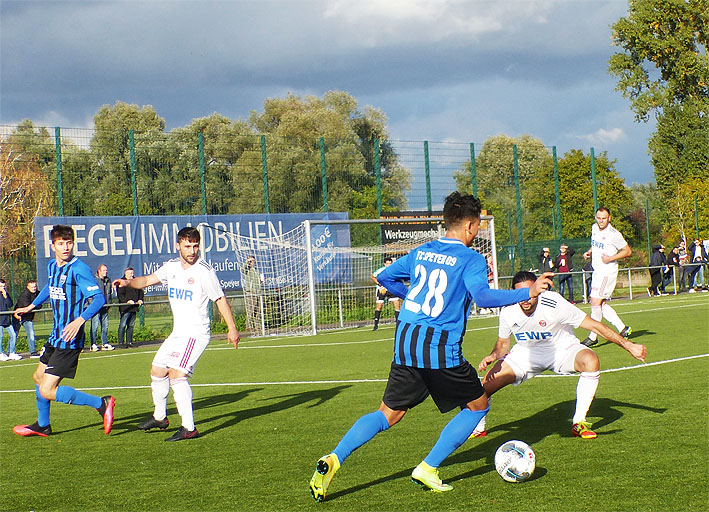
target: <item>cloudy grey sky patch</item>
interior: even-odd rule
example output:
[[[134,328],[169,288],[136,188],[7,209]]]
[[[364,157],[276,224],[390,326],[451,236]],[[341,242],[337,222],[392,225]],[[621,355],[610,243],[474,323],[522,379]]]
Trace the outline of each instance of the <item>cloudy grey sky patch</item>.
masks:
[[[27,117],[39,124],[73,127],[92,126],[92,118],[101,106],[119,101],[152,106],[166,121],[168,129],[189,124],[192,119],[218,112],[233,119],[246,118],[251,110],[262,110],[264,99],[289,93],[320,95],[334,89],[349,91],[359,102],[381,108],[388,116],[393,139],[474,142],[478,148],[489,136],[530,134],[557,148],[560,155],[571,148],[607,150],[628,183],[646,183],[654,178],[647,154],[647,138],[655,126],[635,124],[626,99],[613,90],[616,82],[605,73],[611,53],[610,25],[627,12],[626,0],[471,0],[189,1],[185,0],[125,1],[0,1],[0,124],[15,124]]]

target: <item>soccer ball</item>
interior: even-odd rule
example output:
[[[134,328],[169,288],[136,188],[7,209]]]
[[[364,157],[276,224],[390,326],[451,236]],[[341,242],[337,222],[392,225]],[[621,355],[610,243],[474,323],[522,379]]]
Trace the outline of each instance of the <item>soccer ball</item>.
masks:
[[[511,440],[501,445],[497,450],[495,454],[495,466],[497,471],[504,480],[510,482],[521,482],[530,478],[536,466],[536,457],[534,452],[528,444],[518,440]]]

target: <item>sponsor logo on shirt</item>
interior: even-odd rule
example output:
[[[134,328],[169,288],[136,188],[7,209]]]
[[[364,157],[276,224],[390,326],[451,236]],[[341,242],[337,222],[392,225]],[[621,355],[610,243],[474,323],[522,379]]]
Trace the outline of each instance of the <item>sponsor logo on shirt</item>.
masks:
[[[49,295],[51,299],[58,300],[66,300],[66,295],[63,289],[64,288],[50,286],[49,289]]]
[[[515,333],[515,337],[517,341],[527,341],[544,340],[552,337],[552,332],[537,332],[531,331],[529,332],[523,332]]]
[[[89,286],[87,287],[87,291],[92,291],[97,290],[99,289],[98,285],[92,285],[94,286]]]
[[[169,287],[168,296],[171,298],[182,300],[191,301],[193,300],[193,293],[191,290],[179,288]]]

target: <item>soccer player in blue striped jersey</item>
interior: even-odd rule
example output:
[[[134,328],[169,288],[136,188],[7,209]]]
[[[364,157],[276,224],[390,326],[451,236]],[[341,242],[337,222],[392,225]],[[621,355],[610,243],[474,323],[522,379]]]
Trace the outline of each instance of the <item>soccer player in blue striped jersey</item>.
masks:
[[[36,386],[35,390],[38,413],[37,421],[30,425],[17,425],[12,429],[17,435],[48,437],[52,431],[50,423],[50,405],[52,400],[67,404],[88,406],[96,409],[103,418],[104,433],[109,434],[112,428],[115,399],[111,396],[99,397],[81,392],[70,386],[59,386],[64,378],[73,379],[76,373],[79,356],[83,348],[85,339],[84,325],[106,302],[98,287],[88,266],[73,255],[74,241],[74,230],[69,226],[55,225],[50,232],[52,250],[56,258],[48,263],[48,282],[30,305],[15,310],[15,317],[21,319],[22,315],[31,311],[50,299],[53,313],[53,327],[33,376]],[[91,304],[84,309],[84,301],[90,297],[95,297]]]
[[[424,244],[389,266],[378,275],[379,283],[404,300],[395,333],[394,355],[386,388],[379,409],[360,418],[345,435],[332,453],[320,459],[310,483],[311,494],[318,501],[323,501],[335,473],[350,454],[378,434],[399,422],[409,409],[421,403],[430,395],[442,413],[461,408],[445,427],[431,451],[412,473],[412,481],[435,491],[448,491],[453,487],[443,483],[438,474],[438,466],[467,439],[488,409],[488,400],[475,370],[463,356],[461,345],[470,308],[473,302],[482,307],[497,307],[512,304],[537,296],[551,285],[550,273],[545,273],[531,287],[518,290],[491,290],[488,285],[486,259],[471,249],[480,225],[481,204],[476,197],[455,192],[446,197],[443,214],[447,230],[445,238]],[[411,281],[408,290],[404,281]]]

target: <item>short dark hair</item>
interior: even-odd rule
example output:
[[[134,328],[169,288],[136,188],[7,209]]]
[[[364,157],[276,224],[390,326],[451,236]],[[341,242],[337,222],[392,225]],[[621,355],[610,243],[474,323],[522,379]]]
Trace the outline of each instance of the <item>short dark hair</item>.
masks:
[[[124,270],[123,276],[125,277],[127,271],[133,271],[135,270],[131,267],[126,267]]]
[[[392,262],[393,262],[393,258],[388,256],[384,258],[383,262],[386,263],[387,261]]]
[[[74,241],[75,237],[74,231],[72,227],[67,225],[62,225],[54,225],[50,233],[50,238],[53,244],[56,239],[58,239]]]
[[[512,281],[512,285],[511,285],[514,290],[516,284],[529,281],[534,282],[537,280],[537,276],[533,272],[527,271],[518,271],[513,277]]]
[[[200,234],[198,228],[188,226],[183,228],[178,231],[177,236],[177,241],[186,240],[195,243],[199,243],[201,240]]]
[[[35,279],[31,279],[27,281],[26,284],[37,283],[37,280]]]
[[[0,278],[0,284],[6,284],[6,281],[4,279]]]
[[[611,214],[610,209],[604,206],[600,206],[596,211],[597,212],[603,211],[607,212],[610,217]]]
[[[470,219],[474,220],[480,218],[482,208],[479,199],[470,194],[463,196],[460,192],[456,191],[446,197],[443,212],[444,220],[447,226],[454,226],[465,220]]]

